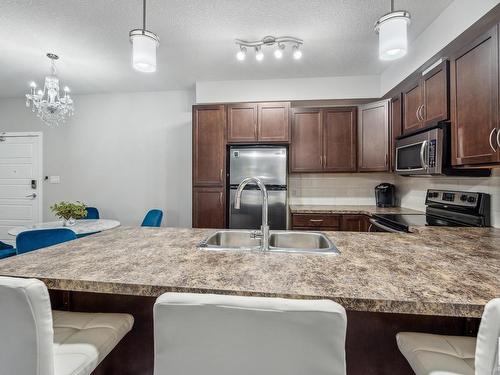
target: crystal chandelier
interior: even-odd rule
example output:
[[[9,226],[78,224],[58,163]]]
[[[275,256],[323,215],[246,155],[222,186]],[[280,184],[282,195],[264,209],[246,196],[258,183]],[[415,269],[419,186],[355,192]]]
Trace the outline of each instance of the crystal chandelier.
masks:
[[[60,96],[59,81],[55,65],[55,61],[60,57],[48,52],[47,56],[51,61],[51,74],[45,77],[45,81],[43,89],[36,90],[37,86],[35,82],[30,83],[30,93],[26,95],[26,107],[31,107],[32,111],[47,125],[53,127],[58,126],[66,121],[66,118],[73,115],[74,111],[73,101],[69,94],[70,91],[68,87],[64,87],[64,95]]]

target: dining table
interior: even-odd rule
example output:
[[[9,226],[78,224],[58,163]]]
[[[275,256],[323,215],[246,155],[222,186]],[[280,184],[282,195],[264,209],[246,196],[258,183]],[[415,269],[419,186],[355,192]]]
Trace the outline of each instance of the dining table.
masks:
[[[9,235],[16,236],[22,232],[32,230],[43,229],[66,228],[74,231],[77,236],[81,236],[113,229],[120,226],[120,222],[112,219],[82,219],[78,220],[77,219],[75,224],[70,226],[63,226],[63,220],[38,223],[30,226],[19,226],[11,228],[8,232]]]

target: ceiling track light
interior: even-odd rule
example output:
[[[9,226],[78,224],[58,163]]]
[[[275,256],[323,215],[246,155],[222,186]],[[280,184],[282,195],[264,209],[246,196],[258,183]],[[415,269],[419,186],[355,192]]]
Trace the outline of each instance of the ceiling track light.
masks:
[[[236,39],[235,42],[240,48],[235,57],[240,61],[245,60],[246,56],[247,48],[253,48],[255,51],[255,57],[257,61],[262,61],[264,58],[264,54],[262,48],[264,46],[275,46],[274,55],[276,59],[280,59],[283,57],[284,51],[287,45],[293,45],[293,56],[296,60],[302,58],[302,52],[300,48],[303,44],[303,40],[294,37],[286,36],[281,37],[267,36],[260,40],[250,41]]]
[[[402,57],[406,55],[408,50],[407,31],[408,26],[411,22],[410,17],[410,13],[406,11],[394,11],[394,0],[391,0],[391,9],[390,13],[383,15],[375,24],[374,30],[379,36],[379,58],[382,60],[394,60]]]
[[[157,62],[156,61],[156,52],[159,45],[159,37],[152,32],[146,29],[146,0],[143,0],[143,25],[142,29],[134,29],[129,32],[129,37],[132,44],[132,64],[135,69],[141,72],[151,73],[156,71]]]

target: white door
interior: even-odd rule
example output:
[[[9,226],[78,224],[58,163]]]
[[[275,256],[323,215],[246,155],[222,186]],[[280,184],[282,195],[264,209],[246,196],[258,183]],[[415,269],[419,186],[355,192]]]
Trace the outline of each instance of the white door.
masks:
[[[29,226],[42,221],[42,133],[0,133],[0,241],[13,244],[16,239],[8,234],[9,229],[16,226]]]

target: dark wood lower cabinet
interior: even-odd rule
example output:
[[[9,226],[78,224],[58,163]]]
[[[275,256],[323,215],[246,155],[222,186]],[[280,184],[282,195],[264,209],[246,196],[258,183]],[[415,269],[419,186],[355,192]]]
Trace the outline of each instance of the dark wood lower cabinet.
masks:
[[[192,205],[193,219],[192,228],[225,228],[225,188],[221,187],[193,187],[193,196]]]
[[[397,347],[395,336],[398,332],[409,331],[451,335],[461,335],[476,336],[480,319],[464,318],[352,311],[347,310],[346,355],[347,373],[351,375],[385,375],[390,374],[409,375],[414,374]],[[101,363],[91,375],[108,375],[112,374],[129,375],[153,375],[154,357],[154,334],[153,307],[156,297],[150,297],[80,292],[70,292],[50,290],[52,309],[86,312],[128,313],[134,315],[134,327]],[[67,305],[61,302],[68,301]]]
[[[292,216],[292,230],[308,230],[331,231],[342,231],[367,232],[369,227],[369,217],[361,214],[329,214],[313,213],[311,214],[295,213]]]

